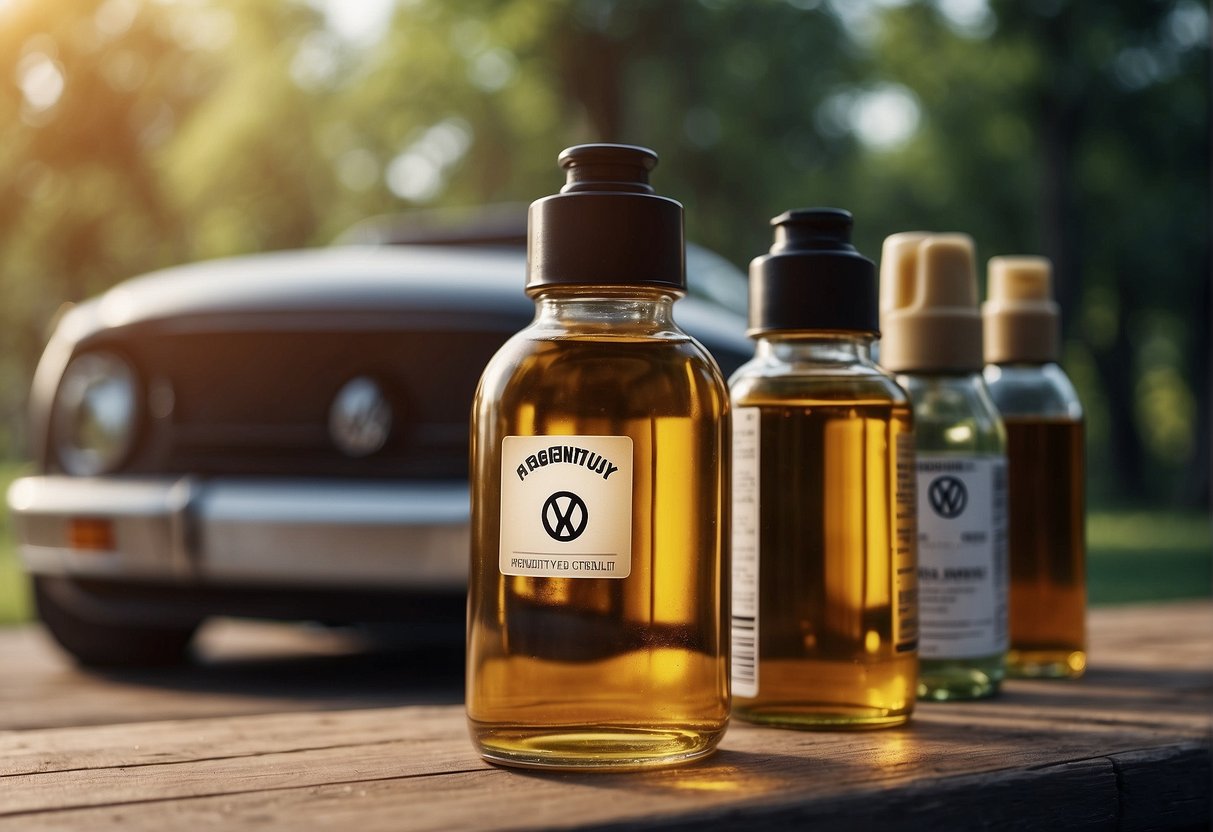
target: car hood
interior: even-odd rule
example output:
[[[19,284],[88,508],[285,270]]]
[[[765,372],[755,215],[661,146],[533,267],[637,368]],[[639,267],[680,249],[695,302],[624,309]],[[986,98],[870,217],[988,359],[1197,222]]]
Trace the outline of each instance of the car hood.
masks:
[[[78,341],[97,329],[125,327],[153,321],[208,315],[236,315],[244,313],[368,310],[499,310],[514,315],[527,314],[532,305],[522,292],[525,264],[523,253],[510,250],[475,250],[434,247],[389,248],[352,246],[348,247],[266,253],[181,265],[124,281],[103,294],[79,305],[62,322],[59,334]]]
[[[383,329],[450,329],[476,319],[478,327],[495,330],[503,340],[523,327],[534,315],[534,304],[525,294],[525,254],[521,249],[420,246],[343,246],[317,249],[257,254],[178,266],[124,281],[101,295],[71,308],[57,323],[35,372],[30,399],[31,440],[35,448],[46,449],[45,432],[54,395],[67,363],[81,350],[120,343],[139,332],[344,331],[355,315],[362,330],[380,321]],[[745,320],[738,312],[702,298],[689,297],[676,304],[675,317],[682,326],[725,360],[722,364],[728,372],[753,351],[744,334]]]
[[[62,343],[79,344],[102,331],[149,325],[173,326],[201,318],[226,321],[230,326],[266,326],[266,317],[289,313],[297,321],[310,312],[321,321],[335,313],[354,311],[390,315],[406,311],[419,319],[430,317],[435,325],[447,314],[476,314],[482,319],[496,319],[514,326],[533,315],[533,303],[525,294],[525,253],[522,249],[425,246],[341,246],[325,248],[265,253],[180,265],[130,279],[71,309],[57,325],[54,338]],[[744,349],[744,324],[739,313],[692,297],[678,303],[676,317],[685,327],[721,333]]]

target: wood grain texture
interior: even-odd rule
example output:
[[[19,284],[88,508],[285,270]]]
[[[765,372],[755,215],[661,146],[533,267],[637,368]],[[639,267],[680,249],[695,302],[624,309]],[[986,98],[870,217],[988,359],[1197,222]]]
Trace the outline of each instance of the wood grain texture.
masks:
[[[157,705],[162,689],[131,684],[125,695],[146,697],[145,719],[132,719],[130,703],[110,701],[112,723],[0,731],[0,830],[323,829],[375,830],[521,829],[786,829],[1037,828],[1110,829],[1209,828],[1213,705],[1213,602],[1097,610],[1091,614],[1091,671],[1078,682],[1011,681],[998,699],[974,703],[922,704],[909,727],[859,733],[782,731],[734,723],[716,756],[694,766],[631,774],[550,774],[492,768],[475,757],[459,705],[379,705],[375,696],[342,710],[345,696],[287,699],[289,712],[258,713],[238,696],[231,715],[216,715],[216,699],[207,691],[195,709],[180,689]],[[0,705],[9,696],[0,682]]]

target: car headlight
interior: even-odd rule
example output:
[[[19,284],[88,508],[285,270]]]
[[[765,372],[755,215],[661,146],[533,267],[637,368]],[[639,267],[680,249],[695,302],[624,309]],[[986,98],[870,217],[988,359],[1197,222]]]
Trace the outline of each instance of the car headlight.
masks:
[[[83,354],[72,360],[65,371],[57,391],[52,421],[54,447],[62,467],[71,475],[88,476],[109,472],[121,465],[132,446],[135,433],[137,409],[135,372],[126,361],[114,353],[97,351]]]

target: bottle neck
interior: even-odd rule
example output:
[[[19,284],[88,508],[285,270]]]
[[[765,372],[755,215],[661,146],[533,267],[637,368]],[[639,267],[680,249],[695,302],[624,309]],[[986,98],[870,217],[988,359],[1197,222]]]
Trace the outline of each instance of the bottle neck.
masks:
[[[872,364],[872,346],[875,339],[871,334],[856,332],[803,334],[765,333],[757,339],[756,356],[761,359],[789,364],[840,365]]]
[[[964,390],[980,388],[985,389],[984,377],[981,371],[962,370],[943,373],[897,373],[897,378],[903,382],[903,386],[915,385],[922,389],[955,390]]]
[[[1042,372],[1046,366],[1055,365],[1058,363],[1051,360],[1029,361],[1005,361],[991,362],[986,365],[988,367],[997,367],[1006,372]]]
[[[566,287],[545,291],[535,296],[536,310],[535,325],[543,329],[555,330],[600,332],[619,335],[652,334],[666,332],[675,333],[680,332],[673,318],[673,305],[679,294],[667,290],[644,287]]]

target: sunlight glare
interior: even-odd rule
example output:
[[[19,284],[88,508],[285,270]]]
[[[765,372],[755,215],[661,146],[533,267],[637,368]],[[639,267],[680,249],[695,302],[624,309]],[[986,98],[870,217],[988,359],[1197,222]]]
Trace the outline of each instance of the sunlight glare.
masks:
[[[59,63],[44,52],[32,52],[22,57],[16,68],[17,82],[25,99],[27,106],[37,113],[51,109],[60,99],[65,89],[65,77]]]
[[[852,131],[865,144],[877,150],[892,150],[902,145],[917,132],[920,119],[920,109],[916,99],[909,90],[899,85],[888,84],[860,94],[855,99],[850,109],[850,122]]]
[[[386,172],[386,179],[389,189],[400,198],[416,203],[429,202],[445,188],[447,170],[462,158],[472,144],[472,128],[463,119],[451,117],[432,125],[390,162]]]
[[[126,32],[133,24],[138,14],[139,8],[137,0],[107,0],[96,9],[93,18],[95,27],[103,35],[114,39]]]
[[[377,42],[388,25],[397,5],[395,0],[314,0],[314,4],[324,13],[327,26],[339,37],[349,42],[365,45]]]
[[[961,35],[980,38],[990,37],[996,26],[996,20],[987,0],[939,0],[938,7],[950,27]]]

